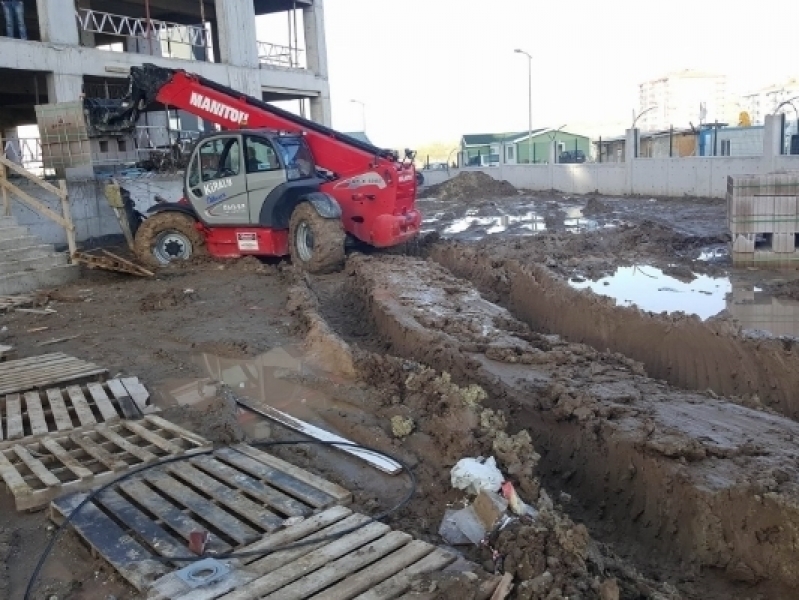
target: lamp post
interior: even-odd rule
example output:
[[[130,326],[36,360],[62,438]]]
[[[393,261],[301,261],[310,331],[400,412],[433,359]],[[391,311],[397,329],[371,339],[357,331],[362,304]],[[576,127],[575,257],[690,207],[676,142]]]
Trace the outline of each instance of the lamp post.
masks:
[[[781,108],[789,103],[792,106],[796,114],[797,120],[797,130],[796,135],[799,136],[799,111],[794,103],[795,100],[799,100],[799,96],[794,96],[796,97],[791,98],[780,103],[775,109],[773,114],[776,115]],[[789,155],[791,148],[789,145]]]
[[[638,136],[635,132],[635,127],[637,122],[640,117],[649,112],[657,108],[657,105],[653,105],[641,112],[636,116],[633,110],[634,118],[631,127],[634,133],[634,151],[633,158],[638,158]]]
[[[362,124],[364,135],[366,132],[366,107],[365,103],[359,100],[355,99],[351,99],[350,102],[361,105],[362,119]]]
[[[519,49],[515,49],[514,52],[518,54],[522,54],[526,56],[528,60],[528,136],[528,163],[532,162],[532,108],[532,56],[526,51]]]

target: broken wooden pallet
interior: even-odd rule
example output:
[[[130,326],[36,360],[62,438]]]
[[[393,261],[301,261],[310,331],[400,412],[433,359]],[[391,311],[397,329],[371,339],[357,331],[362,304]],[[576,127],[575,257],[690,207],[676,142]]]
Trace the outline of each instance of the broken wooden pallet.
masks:
[[[7,361],[0,363],[0,395],[26,391],[65,382],[95,379],[106,374],[107,370],[96,365],[62,353],[53,353],[20,359]]]
[[[345,600],[355,598],[363,600],[385,600],[399,597],[409,590],[413,576],[442,570],[459,557],[454,553],[414,539],[408,534],[391,530],[389,526],[369,519],[344,507],[333,507],[300,523],[270,535],[244,549],[249,551],[277,549],[294,544],[294,548],[279,550],[261,557],[256,556],[224,561],[230,572],[221,578],[198,587],[191,587],[175,571],[159,579],[150,587],[148,600],[240,600],[262,598],[273,600],[302,600],[306,599]],[[359,525],[363,527],[344,535],[340,534]],[[323,539],[338,535],[336,539]]]
[[[85,264],[90,268],[95,268],[146,277],[154,277],[153,272],[139,265],[110,252],[106,250],[101,250],[102,255],[75,251],[72,256],[73,261]]]
[[[150,414],[159,410],[149,403],[149,393],[136,377],[113,379],[102,383],[98,382],[11,394],[0,396],[0,449],[17,440],[29,441],[51,433],[68,431],[120,419],[140,419],[143,414]]]
[[[211,554],[236,550],[260,540],[263,535],[281,528],[288,518],[309,517],[318,510],[352,501],[350,492],[322,478],[248,445],[241,444],[156,468],[114,485],[89,502],[71,522],[77,533],[137,589],[144,591],[155,578],[184,565],[180,562],[170,566],[156,559],[189,555],[188,541],[192,532],[207,531],[211,534],[207,552]],[[51,506],[52,519],[59,524],[85,497],[85,493],[56,499]]]
[[[168,456],[187,455],[210,449],[211,442],[152,414],[139,421],[121,421],[111,424],[97,425],[91,429],[67,434],[52,434],[33,442],[15,444],[0,451],[0,475],[14,498],[17,510],[28,510],[46,507],[51,500],[67,494],[88,490],[112,481],[126,471]]]

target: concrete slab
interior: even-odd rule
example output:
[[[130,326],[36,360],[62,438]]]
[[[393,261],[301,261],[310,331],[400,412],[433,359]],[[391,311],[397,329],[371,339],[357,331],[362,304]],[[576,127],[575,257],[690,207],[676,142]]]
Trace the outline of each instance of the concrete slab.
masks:
[[[4,261],[5,257],[0,254],[0,274],[9,274],[34,271],[42,271],[54,267],[68,264],[68,256],[64,253],[55,253],[46,255],[27,258],[20,260]]]
[[[38,289],[63,285],[78,278],[80,273],[79,265],[62,265],[39,271],[31,271],[0,275],[0,295],[11,295],[25,293]]]

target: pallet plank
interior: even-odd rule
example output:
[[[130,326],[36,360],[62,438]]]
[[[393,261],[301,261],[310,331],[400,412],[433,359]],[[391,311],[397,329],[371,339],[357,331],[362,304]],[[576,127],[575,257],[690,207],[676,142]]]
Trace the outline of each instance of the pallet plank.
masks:
[[[98,383],[88,383],[87,389],[91,397],[101,414],[105,422],[116,420],[119,416],[115,408],[111,402],[102,385]]]
[[[215,456],[225,461],[236,468],[257,478],[268,481],[271,486],[282,490],[287,493],[297,497],[313,506],[327,507],[335,503],[335,499],[320,491],[280,471],[242,454],[228,448],[223,448],[216,452]],[[291,504],[296,504],[298,511],[302,505],[293,500]]]
[[[51,438],[44,438],[41,442],[43,446],[65,466],[75,474],[79,478],[91,478],[95,475],[92,471],[80,464],[80,462],[71,455],[55,440]]]
[[[16,468],[8,459],[3,452],[0,452],[0,476],[5,482],[10,493],[15,496],[26,497],[30,495],[33,491]]]
[[[300,578],[310,571],[314,571],[346,554],[363,546],[385,534],[390,529],[387,525],[373,522],[355,532],[330,543],[302,557],[263,576],[225,596],[223,600],[251,600],[262,597],[278,590]]]
[[[286,473],[292,477],[321,491],[336,499],[340,503],[350,503],[352,498],[352,493],[348,490],[327,480],[272,455],[246,444],[239,444],[233,447],[239,452],[257,460],[262,463]]]
[[[139,382],[138,378],[122,378],[120,381],[139,410],[143,415],[150,407],[148,407],[147,402],[150,398],[150,394],[143,385]]]
[[[311,513],[310,509],[258,480],[248,476],[220,461],[208,456],[191,459],[191,463],[207,473],[255,497],[274,509],[288,516],[305,516]]]
[[[39,392],[29,392],[24,395],[26,409],[31,431],[31,435],[39,435],[48,433],[48,426],[46,422],[43,408]]]
[[[160,449],[173,455],[180,454],[183,450],[181,447],[162,437],[136,422],[132,421],[123,421],[122,425],[127,429]]]
[[[141,506],[154,515],[184,539],[188,541],[192,532],[206,530],[205,526],[201,524],[162,497],[138,479],[133,479],[121,483],[119,487],[127,496],[133,499]],[[214,552],[228,552],[232,547],[213,535],[207,549]]]
[[[128,441],[111,429],[104,427],[98,427],[97,432],[120,448],[144,462],[151,462],[159,459],[156,455],[145,449],[136,446]]]
[[[20,394],[12,394],[7,397],[6,402],[6,427],[7,431],[6,440],[14,440],[24,436],[21,408]]]
[[[210,496],[217,502],[226,506],[262,529],[268,531],[272,531],[279,528],[282,524],[284,519],[265,509],[233,489],[226,486],[190,465],[191,464],[183,463],[168,465],[165,469],[170,473]]]
[[[370,589],[433,552],[435,547],[425,542],[418,540],[413,540],[398,551],[376,562],[367,568],[355,574],[348,577],[339,583],[312,597],[312,600],[347,600]]]
[[[19,458],[31,471],[45,486],[57,486],[62,483],[56,476],[52,474],[42,462],[30,454],[27,449],[19,445],[15,445],[12,450]]]
[[[81,425],[92,425],[97,423],[94,415],[80,387],[78,386],[69,386],[67,389],[67,394],[75,410]]]
[[[204,498],[187,487],[159,472],[147,472],[142,476],[145,480],[166,495],[179,502],[221,532],[239,544],[249,543],[259,537],[258,533],[235,517],[209,502]]]
[[[438,548],[419,561],[410,566],[368,591],[356,597],[355,600],[391,600],[398,597],[409,589],[413,578],[418,575],[442,569],[456,560],[457,556],[453,552]]]
[[[119,404],[125,418],[128,419],[137,419],[141,417],[140,411],[119,379],[113,379],[106,382],[110,391]]]
[[[262,600],[305,600],[311,595],[321,590],[407,544],[412,539],[410,535],[396,531],[392,531],[377,540],[368,544],[362,548],[333,562],[272,594],[267,596]]]
[[[115,472],[129,468],[129,464],[120,459],[116,458],[86,434],[74,434],[69,437],[73,442],[80,446],[85,452],[100,462],[107,468]]]
[[[71,519],[71,524],[82,537],[100,554],[128,581],[140,591],[146,589],[157,578],[167,571],[168,567],[152,559],[150,554],[120,527],[93,504],[89,503]],[[71,513],[70,506],[74,508],[85,496],[81,494],[53,502],[55,506],[63,515]]]
[[[208,443],[203,437],[197,434],[178,426],[173,423],[153,414],[149,414],[146,418],[151,423],[159,428],[170,432],[194,443],[198,445],[204,445]]]
[[[75,380],[88,379],[107,373],[106,369],[91,365],[76,365],[52,370],[44,371],[33,369],[29,372],[17,374],[17,376],[0,379],[0,394],[14,393]]]
[[[144,513],[113,489],[107,489],[97,496],[98,502],[115,515],[121,521],[134,531],[137,538],[144,541],[147,545],[160,555],[168,558],[185,556],[189,553],[185,544],[179,541],[167,533]]]
[[[62,395],[62,391],[57,388],[46,389],[46,394],[53,418],[54,418],[57,430],[61,431],[73,429],[73,424]]]

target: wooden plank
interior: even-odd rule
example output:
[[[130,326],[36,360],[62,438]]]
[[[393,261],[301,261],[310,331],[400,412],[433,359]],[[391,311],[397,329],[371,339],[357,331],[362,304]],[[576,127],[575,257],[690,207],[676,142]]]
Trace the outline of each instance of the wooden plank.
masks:
[[[129,464],[120,459],[116,458],[110,453],[85,434],[73,434],[70,438],[73,442],[80,446],[86,453],[104,465],[105,467],[114,472],[129,468]]]
[[[48,433],[49,429],[46,421],[40,397],[39,392],[29,392],[24,395],[26,409],[31,430],[31,435],[39,435]]]
[[[255,479],[246,475],[214,458],[203,456],[191,460],[190,462],[204,471],[228,484],[246,492],[287,516],[305,516],[313,512],[310,508]]]
[[[108,397],[102,385],[98,383],[87,383],[87,389],[91,397],[101,414],[105,422],[117,420],[119,416],[115,408]]]
[[[173,572],[154,583],[149,592],[148,600],[169,600],[186,597],[184,594],[191,594],[191,600],[211,600],[251,580],[256,576],[249,566],[246,571],[235,571],[222,580],[195,590],[189,587]],[[244,547],[240,551],[245,552],[278,548],[303,539],[308,540],[312,534],[316,534],[352,515],[351,511],[343,507],[333,507],[291,527],[269,535],[249,546]],[[242,560],[235,559],[231,562],[235,566],[242,564]],[[255,561],[258,557],[249,557],[244,561]]]
[[[120,448],[144,462],[151,462],[159,459],[156,455],[143,448],[138,447],[123,438],[114,431],[109,428],[104,428],[98,427],[96,431]]]
[[[226,486],[190,465],[183,462],[179,464],[166,465],[166,470],[176,477],[182,479],[189,484],[210,496],[217,502],[235,511],[237,515],[242,517],[266,531],[272,531],[281,527],[284,519],[267,510],[262,506],[250,500],[241,493]]]
[[[316,570],[348,553],[353,551],[384,535],[390,529],[387,525],[373,522],[355,532],[330,543],[284,566],[279,568],[223,597],[226,600],[251,600],[262,597],[278,590],[300,578],[309,572]]]
[[[15,385],[25,385],[31,382],[37,385],[42,385],[51,380],[55,380],[59,378],[71,377],[76,378],[83,377],[85,373],[96,373],[98,370],[105,373],[105,369],[96,368],[96,366],[76,364],[66,364],[46,368],[27,367],[16,372],[3,375],[0,379],[0,385],[5,388]],[[12,393],[18,390],[13,390],[7,393]]]
[[[147,402],[150,398],[150,394],[143,385],[139,382],[138,378],[121,378],[121,383],[129,395],[136,405],[140,412],[144,413],[148,409]]]
[[[149,276],[151,277],[155,275],[153,272],[147,269],[142,266],[127,260],[105,249],[102,249],[102,252],[111,258],[127,266],[132,270],[144,276]]]
[[[0,157],[0,163],[17,174],[57,196],[60,196],[61,190],[57,188],[45,180],[35,176],[29,171],[23,168],[6,158],[3,153]]]
[[[0,394],[8,394],[61,383],[82,379],[87,379],[107,373],[107,369],[96,367],[75,366],[54,372],[40,373],[33,372],[26,377],[22,377],[12,380],[0,380]]]
[[[205,446],[209,444],[208,440],[197,434],[180,427],[171,422],[164,419],[156,415],[149,414],[144,419],[161,429],[169,431],[192,442],[200,446]]]
[[[237,451],[275,469],[279,470],[295,479],[323,492],[334,499],[339,503],[349,503],[352,499],[352,494],[349,490],[274,456],[246,444],[239,444],[233,447]],[[304,499],[310,503],[312,499]],[[316,506],[321,509],[324,506]]]
[[[145,480],[165,494],[181,504],[240,545],[248,543],[258,538],[260,534],[234,516],[221,509],[176,480],[159,472],[147,472],[142,475]]]
[[[356,574],[350,576],[339,583],[314,596],[311,600],[343,600],[352,598],[370,589],[409,566],[423,558],[435,550],[434,546],[419,540],[413,540],[398,551],[378,561]]]
[[[157,578],[167,571],[168,567],[152,559],[150,554],[137,542],[92,503],[88,503],[71,519],[71,525],[84,540],[138,590],[143,591]],[[78,494],[54,501],[54,509],[66,516],[85,498],[85,494]]]
[[[124,421],[120,424],[127,429],[153,445],[173,455],[179,454],[183,452],[182,447],[170,441],[165,439],[154,432],[133,421]]]
[[[314,507],[326,507],[336,503],[336,499],[331,496],[296,479],[280,470],[271,467],[229,448],[222,448],[215,453],[216,457],[258,478],[268,481],[270,485],[298,498]]]
[[[138,419],[142,417],[140,412],[120,380],[118,379],[113,379],[106,382],[109,389],[119,404],[125,418],[126,419]]]
[[[416,575],[440,570],[455,561],[457,557],[454,553],[438,548],[424,558],[368,591],[358,596],[354,600],[391,600],[398,597],[409,589],[412,580]]]
[[[66,451],[55,439],[49,437],[43,439],[41,443],[46,449],[79,478],[94,478],[94,473],[85,467],[75,458]]]
[[[362,568],[391,553],[405,545],[412,539],[410,535],[396,531],[391,531],[384,536],[356,551],[330,563],[322,568],[306,575],[299,580],[267,596],[262,600],[306,600],[313,594],[327,587]]]
[[[45,486],[51,487],[61,485],[61,481],[54,475],[47,468],[41,461],[31,455],[29,451],[24,447],[20,445],[14,445],[13,451],[31,471]]]
[[[513,575],[510,573],[505,573],[491,597],[491,600],[504,600],[510,592],[511,590],[513,579]]]
[[[187,556],[189,553],[185,544],[179,541],[154,522],[151,518],[113,489],[108,489],[97,496],[97,502],[108,509],[119,520],[129,527],[137,538],[145,543],[156,553],[165,557]]]
[[[85,397],[84,397],[82,389],[78,386],[71,386],[67,388],[67,394],[77,415],[81,425],[93,425],[97,423],[94,415]]]
[[[32,488],[27,483],[13,464],[8,459],[4,453],[0,451],[0,475],[6,483],[10,493],[16,497],[26,497],[33,493]]]
[[[143,483],[140,479],[130,479],[119,484],[119,488],[139,505],[156,516],[159,520],[188,542],[191,532],[207,530],[206,526],[199,523],[190,516]],[[231,550],[231,546],[216,536],[212,536],[207,549],[212,552],[227,552]]]
[[[0,179],[0,186],[8,192],[14,195],[30,208],[44,216],[54,221],[61,226],[66,228],[69,225],[64,218],[36,199],[21,189],[12,184],[6,179]]]
[[[6,427],[7,431],[6,440],[12,440],[20,438],[24,436],[21,408],[20,394],[11,394],[6,399]]]
[[[63,398],[61,390],[56,388],[51,388],[46,391],[48,401],[52,415],[55,421],[56,427],[59,431],[63,431],[73,429],[74,427]]]
[[[50,353],[47,354],[8,361],[4,363],[0,363],[0,375],[2,375],[16,371],[22,367],[31,366],[42,366],[54,363],[61,363],[80,360],[62,353]]]
[[[290,429],[297,431],[320,441],[346,443],[351,445],[351,441],[305,422],[272,407],[261,405],[256,406],[244,401],[237,399],[237,403],[249,410],[279,423]],[[402,466],[395,461],[381,455],[376,454],[368,450],[351,446],[332,446],[339,450],[354,456],[382,471],[393,475],[402,472]]]

